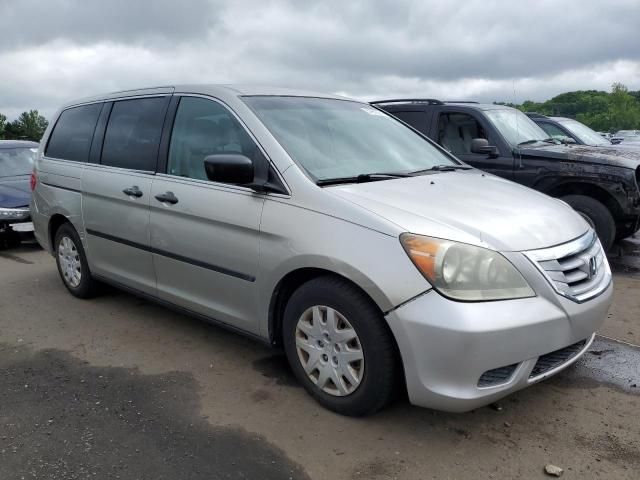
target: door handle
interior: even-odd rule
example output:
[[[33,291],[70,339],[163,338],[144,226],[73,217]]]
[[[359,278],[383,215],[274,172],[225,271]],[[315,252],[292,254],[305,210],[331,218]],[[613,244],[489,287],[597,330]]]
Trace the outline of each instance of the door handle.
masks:
[[[123,192],[125,195],[134,197],[139,198],[143,196],[143,192],[140,190],[138,186],[134,185],[134,186],[127,188],[124,189]]]
[[[178,203],[178,199],[174,194],[173,192],[169,191],[166,192],[155,196],[156,199],[161,202],[165,203],[174,204]]]

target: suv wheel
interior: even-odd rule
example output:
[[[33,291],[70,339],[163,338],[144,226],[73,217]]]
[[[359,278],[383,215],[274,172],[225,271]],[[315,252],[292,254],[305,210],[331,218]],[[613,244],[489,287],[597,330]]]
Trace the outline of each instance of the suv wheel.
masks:
[[[57,265],[60,276],[65,286],[71,294],[79,298],[88,298],[94,295],[96,290],[97,282],[93,279],[89,270],[84,250],[80,239],[76,231],[69,223],[64,223],[56,232],[54,243],[54,251]]]
[[[610,249],[616,237],[616,228],[615,221],[612,215],[605,205],[598,201],[590,197],[581,195],[569,195],[561,198],[579,213],[595,230],[600,240],[605,251]]]
[[[308,392],[323,406],[338,413],[353,416],[372,414],[386,405],[392,398],[397,377],[397,363],[394,343],[381,313],[371,300],[350,283],[337,277],[325,276],[309,281],[293,293],[285,309],[283,325],[284,345],[288,360],[296,376]]]

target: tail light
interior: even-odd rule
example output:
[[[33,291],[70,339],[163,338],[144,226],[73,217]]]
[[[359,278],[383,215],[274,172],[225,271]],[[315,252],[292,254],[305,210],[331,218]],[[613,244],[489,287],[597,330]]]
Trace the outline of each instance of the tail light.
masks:
[[[32,171],[30,178],[30,187],[31,191],[34,191],[36,187],[37,181],[37,179],[35,171]]]

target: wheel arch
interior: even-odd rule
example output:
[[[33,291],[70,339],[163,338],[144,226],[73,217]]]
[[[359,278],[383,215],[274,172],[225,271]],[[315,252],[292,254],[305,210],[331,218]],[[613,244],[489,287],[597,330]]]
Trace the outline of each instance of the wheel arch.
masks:
[[[269,304],[268,321],[268,331],[270,345],[282,347],[282,327],[284,310],[291,295],[303,284],[315,278],[326,276],[337,277],[353,286],[365,296],[380,312],[384,320],[384,326],[393,342],[397,363],[400,370],[398,373],[402,387],[406,389],[406,381],[403,358],[401,354],[397,340],[385,317],[385,312],[381,307],[367,291],[351,279],[341,274],[328,269],[315,267],[301,267],[287,273],[277,284],[272,293]]]
[[[568,195],[584,195],[595,199],[602,203],[611,213],[616,222],[621,221],[624,217],[624,211],[615,195],[605,188],[590,182],[571,181],[558,184],[546,190],[543,192],[553,197],[559,198]]]
[[[63,224],[67,223],[72,224],[72,223],[64,214],[56,213],[49,218],[48,225],[48,238],[50,249],[50,253],[53,253],[55,248],[54,244],[55,236],[58,230]]]

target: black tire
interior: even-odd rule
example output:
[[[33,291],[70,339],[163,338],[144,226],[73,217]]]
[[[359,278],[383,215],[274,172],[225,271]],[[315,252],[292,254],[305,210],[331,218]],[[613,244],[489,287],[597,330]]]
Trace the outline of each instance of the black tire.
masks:
[[[597,200],[587,196],[579,195],[569,195],[561,198],[579,213],[587,218],[595,229],[605,251],[608,251],[614,243],[616,236],[616,225],[613,216],[607,207]]]
[[[288,360],[295,375],[307,391],[323,406],[342,415],[361,416],[372,414],[381,409],[391,401],[400,378],[395,343],[382,314],[375,304],[356,287],[347,281],[336,276],[323,276],[311,280],[297,289],[290,298],[285,309],[283,323],[283,342]],[[325,392],[310,379],[303,367],[296,348],[296,328],[299,320],[305,311],[316,305],[329,307],[340,313],[351,325],[357,334],[364,358],[364,365],[361,381],[354,391],[344,396],[336,396]]]
[[[638,228],[634,225],[633,227],[619,227],[617,230],[616,236],[616,240],[622,240],[626,238],[630,237],[636,234],[640,229]]]
[[[70,293],[76,297],[86,299],[95,296],[98,290],[98,282],[92,277],[81,241],[74,227],[69,223],[64,223],[58,229],[55,234],[54,241],[54,255],[61,280]],[[60,245],[64,238],[70,239],[73,243],[77,252],[77,258],[80,263],[80,279],[77,285],[72,285],[63,272],[63,268],[59,253]]]

